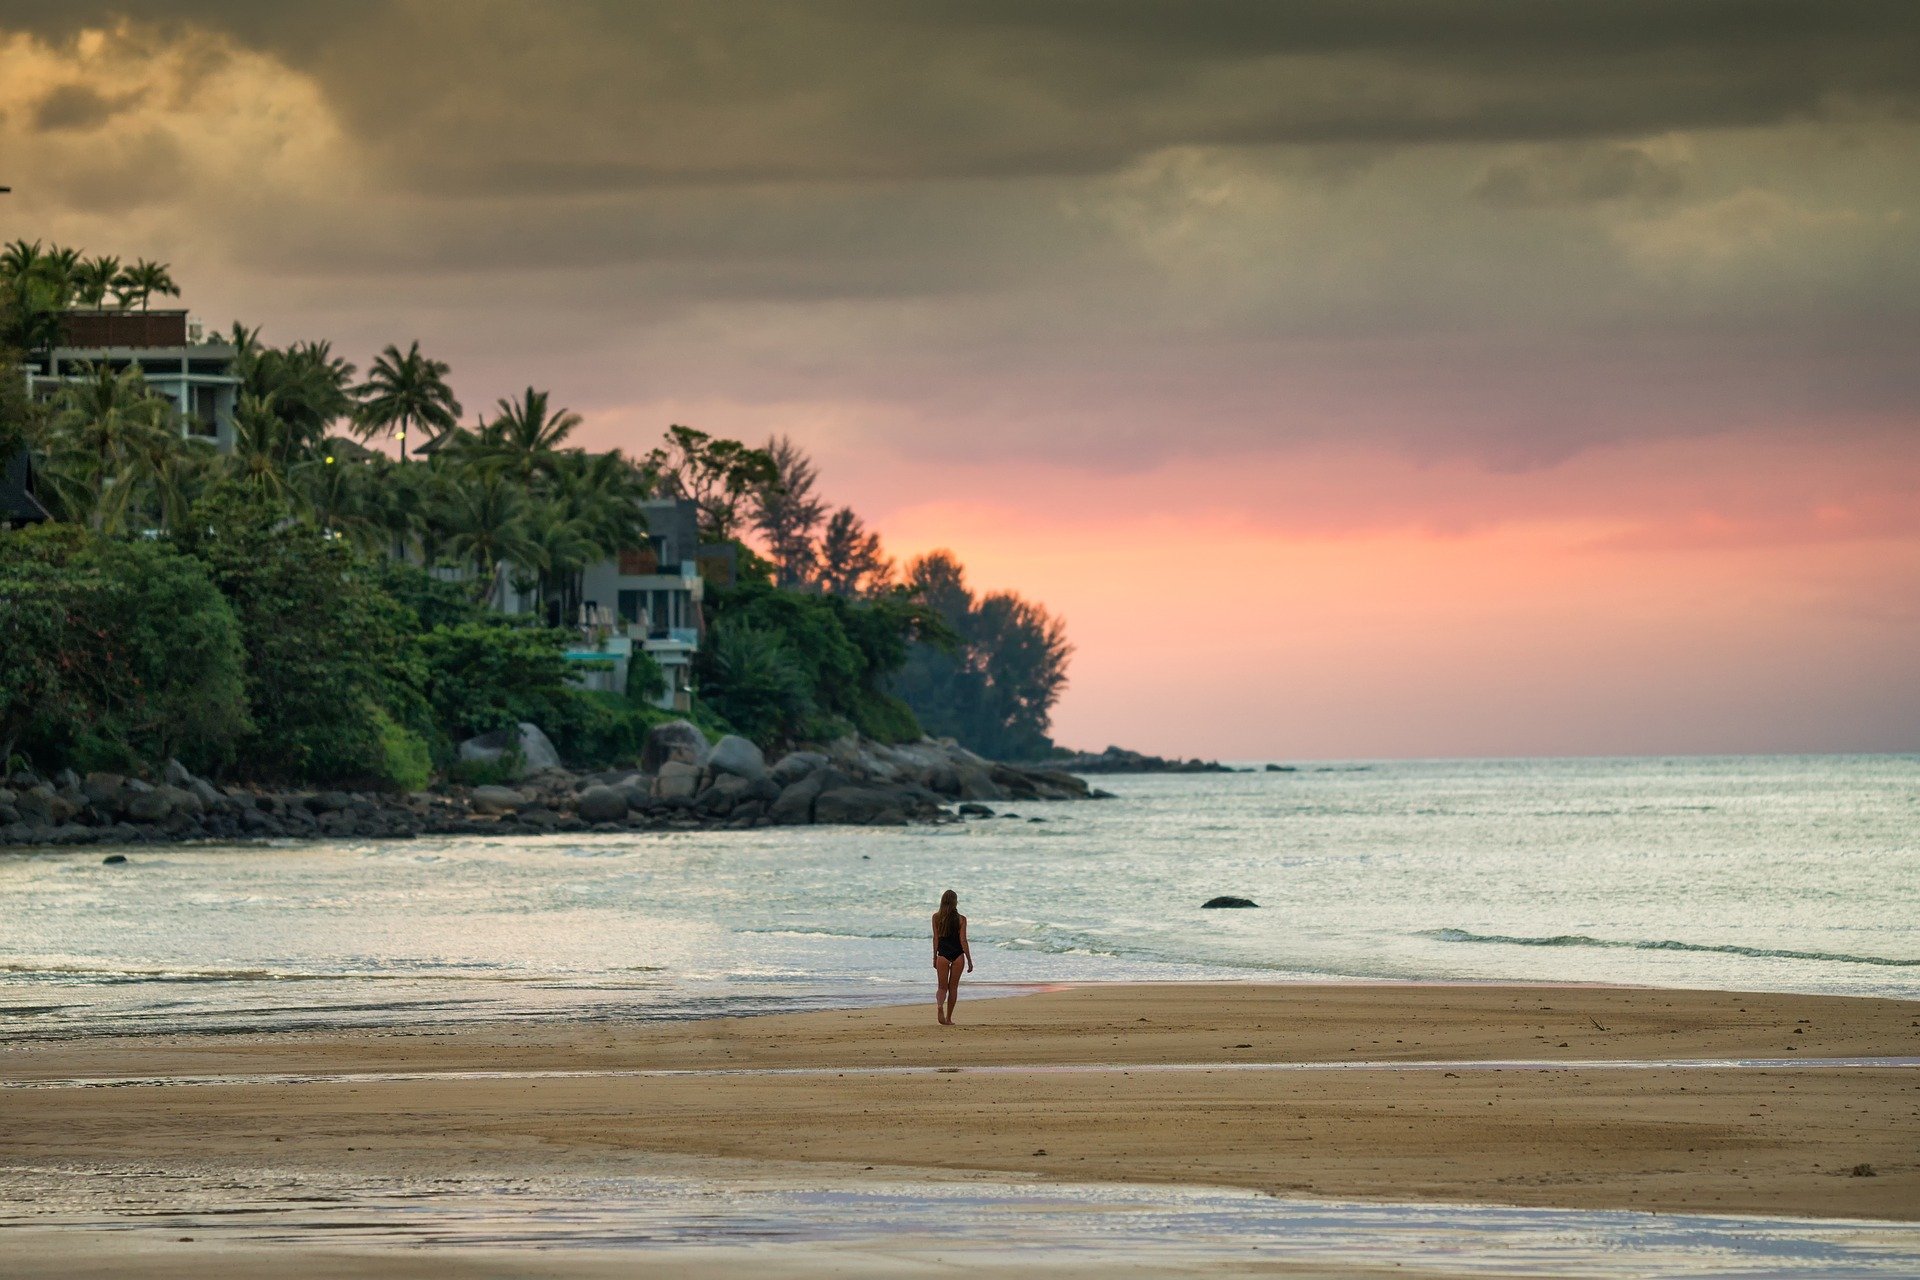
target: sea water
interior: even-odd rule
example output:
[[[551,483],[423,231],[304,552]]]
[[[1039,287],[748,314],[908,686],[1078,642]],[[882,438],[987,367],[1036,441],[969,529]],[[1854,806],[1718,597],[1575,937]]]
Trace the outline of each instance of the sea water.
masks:
[[[1189,979],[1567,981],[1920,997],[1920,756],[1356,763],[1300,766],[1293,771],[1103,778],[1113,801],[995,806],[999,816],[952,826],[128,848],[126,865],[102,865],[103,849],[0,854],[0,1038],[115,1032],[448,1022],[505,1017],[635,1018],[819,1007],[920,998],[930,978],[929,916],[942,889],[959,890],[982,983]],[[1258,909],[1203,909],[1216,894],[1253,898]]]

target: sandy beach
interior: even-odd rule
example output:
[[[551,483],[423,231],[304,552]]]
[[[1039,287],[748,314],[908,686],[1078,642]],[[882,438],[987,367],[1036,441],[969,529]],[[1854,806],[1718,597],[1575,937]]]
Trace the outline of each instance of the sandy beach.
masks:
[[[960,1026],[940,1029],[922,1006],[647,1025],[499,1025],[460,1030],[16,1043],[0,1057],[8,1081],[199,1078],[192,1082],[0,1089],[0,1161],[9,1168],[251,1168],[411,1177],[445,1172],[616,1174],[671,1156],[870,1175],[994,1173],[1067,1180],[1241,1187],[1283,1196],[1920,1220],[1920,1069],[1815,1065],[1814,1060],[1920,1055],[1920,1007],[1893,1000],[1586,987],[1425,985],[1163,985],[1077,988],[962,1002]],[[23,1275],[78,1258],[76,1237],[14,1231],[8,1245]],[[1359,1069],[1254,1069],[1259,1064],[1381,1064]],[[1496,1060],[1577,1064],[1561,1068],[1468,1066]],[[1753,1059],[1807,1060],[1808,1066],[1732,1066]]]

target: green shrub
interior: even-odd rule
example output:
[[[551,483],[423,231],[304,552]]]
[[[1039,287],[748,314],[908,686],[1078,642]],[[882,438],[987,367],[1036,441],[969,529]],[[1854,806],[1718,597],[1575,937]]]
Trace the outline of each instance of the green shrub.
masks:
[[[805,674],[785,635],[738,616],[729,616],[710,628],[699,657],[701,699],[743,736],[767,747],[804,733],[814,708]]]
[[[630,655],[624,692],[629,702],[641,706],[651,706],[667,691],[667,678],[664,670],[652,656],[641,649],[635,648]]]
[[[420,790],[430,782],[433,772],[432,755],[427,742],[421,735],[397,723],[383,710],[374,707],[372,713],[379,735],[382,759],[378,779],[389,789],[407,792]]]
[[[512,785],[520,776],[524,760],[516,748],[493,760],[456,760],[445,770],[448,781],[467,786],[498,785]]]
[[[565,655],[571,637],[565,631],[522,625],[501,618],[437,626],[417,640],[416,647],[424,665],[426,696],[439,723],[458,739],[530,721],[552,736],[562,719],[573,713],[568,678],[572,669]]]
[[[199,564],[158,542],[117,542],[72,525],[51,525],[0,537],[0,757],[19,747],[47,767],[131,769],[172,756],[203,772],[226,764],[249,727],[240,632],[233,612]]]
[[[389,771],[381,715],[423,737],[431,728],[430,713],[421,692],[425,671],[409,641],[414,615],[378,587],[379,571],[344,542],[290,516],[282,506],[224,488],[197,504],[176,540],[202,563],[239,620],[246,658],[246,687],[254,731],[242,740],[238,763],[247,775],[268,780],[345,783],[383,780]]]

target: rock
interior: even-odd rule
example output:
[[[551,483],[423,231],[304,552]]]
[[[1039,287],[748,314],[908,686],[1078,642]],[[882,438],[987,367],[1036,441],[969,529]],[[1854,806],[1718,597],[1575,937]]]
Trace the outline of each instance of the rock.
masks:
[[[127,864],[128,860],[126,856],[122,854],[110,854],[102,859],[102,865],[106,865],[110,866]]]
[[[714,745],[707,761],[707,766],[717,773],[730,775],[754,781],[768,777],[767,765],[759,748],[749,740],[735,735],[727,735]]]
[[[473,789],[468,797],[473,812],[485,814],[502,814],[515,812],[528,803],[528,798],[524,792],[508,787],[493,785],[483,785]]]
[[[641,776],[622,788],[626,796],[629,809],[637,811],[646,809],[653,799],[652,780]]]
[[[1202,904],[1202,909],[1243,908],[1257,908],[1259,904],[1249,899],[1231,896],[1218,896]]]
[[[955,793],[961,799],[970,801],[1001,800],[1009,798],[1006,792],[993,781],[990,768],[983,764],[961,762],[955,765],[958,787]]]
[[[162,774],[162,781],[167,784],[178,787],[185,787],[192,779],[191,773],[175,759],[170,758],[165,764]]]
[[[652,789],[653,799],[665,801],[691,801],[698,788],[701,770],[699,765],[679,760],[669,760],[659,766]]]
[[[697,770],[707,764],[711,753],[704,734],[689,721],[680,720],[653,727],[649,732],[640,757],[641,772],[659,774],[666,763],[677,762],[693,766]]]
[[[211,811],[224,809],[228,807],[225,796],[206,779],[194,778],[187,784],[186,789],[197,797],[205,809]]]
[[[828,757],[821,753],[809,751],[797,751],[785,755],[772,767],[770,775],[775,783],[784,788],[829,765]]]
[[[132,821],[143,823],[155,823],[163,821],[170,816],[173,810],[172,802],[164,792],[157,790],[132,793],[124,808],[123,816]]]
[[[994,816],[994,811],[989,807],[983,804],[972,802],[964,802],[957,806],[957,812],[961,817],[990,818]]]
[[[1874,1166],[1869,1163],[1862,1163],[1854,1165],[1850,1171],[1850,1177],[1873,1177],[1878,1176]]]
[[[611,823],[624,819],[628,810],[628,799],[625,789],[606,785],[593,785],[580,793],[576,805],[579,818],[587,823]]]
[[[334,791],[325,791],[309,797],[305,803],[309,811],[317,815],[321,815],[349,810],[353,807],[353,798],[344,792]]]
[[[835,787],[821,792],[815,801],[813,809],[815,821],[822,824],[891,825],[905,822],[910,801],[906,795],[897,790],[872,787]]]
[[[97,771],[88,773],[81,783],[81,789],[91,803],[104,809],[115,804],[127,780],[122,775]]]
[[[58,790],[65,790],[79,787],[81,779],[71,768],[63,768],[54,776],[53,785]]]
[[[781,825],[803,825],[814,821],[814,806],[825,785],[824,770],[817,770],[786,785],[767,808],[766,815],[773,823]]]
[[[552,743],[538,727],[529,722],[520,722],[516,727],[500,729],[465,740],[458,745],[458,757],[463,761],[482,763],[496,763],[517,746],[520,756],[518,776],[523,777],[542,770],[561,768],[561,760]]]
[[[695,806],[697,811],[716,816],[731,814],[740,806],[750,801],[758,801],[762,808],[747,816],[756,816],[763,811],[766,801],[778,797],[779,791],[769,778],[754,780],[732,774],[720,774],[697,798]]]
[[[1270,773],[1289,773],[1298,771],[1295,766],[1268,763],[1264,767],[1264,771]]]

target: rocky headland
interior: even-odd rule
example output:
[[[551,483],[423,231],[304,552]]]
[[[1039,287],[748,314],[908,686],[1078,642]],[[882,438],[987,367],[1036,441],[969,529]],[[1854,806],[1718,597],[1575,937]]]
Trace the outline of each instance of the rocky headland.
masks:
[[[1078,774],[1161,773],[1230,773],[1240,771],[1216,761],[1160,757],[1112,746],[1099,753],[1081,752],[1049,757],[1044,763],[1044,768]]]
[[[292,790],[218,784],[171,762],[152,780],[109,773],[12,774],[0,788],[0,846],[62,846],[222,840],[411,838],[426,835],[531,835],[588,831],[736,829],[813,824],[891,826],[994,817],[993,803],[1101,798],[1106,795],[1064,770],[992,762],[944,739],[889,745],[853,738],[793,751],[769,762],[752,742],[730,735],[713,744],[690,722],[660,724],[650,733],[638,767],[585,774],[571,772],[536,748],[545,741],[532,726],[522,726],[521,739],[536,746],[521,759],[526,772],[507,785],[464,786],[447,782],[413,794],[339,790]],[[468,760],[500,757],[502,744],[483,744],[462,751]]]

